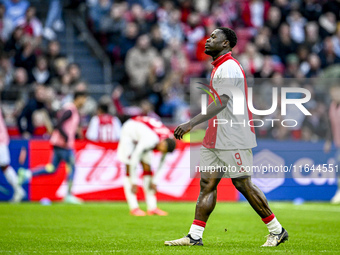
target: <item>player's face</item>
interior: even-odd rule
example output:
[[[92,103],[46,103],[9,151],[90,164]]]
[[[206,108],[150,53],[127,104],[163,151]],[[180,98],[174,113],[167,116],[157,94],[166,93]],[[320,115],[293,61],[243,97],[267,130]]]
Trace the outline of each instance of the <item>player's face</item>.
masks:
[[[82,108],[86,102],[87,98],[87,96],[80,96],[79,98],[79,102],[78,106],[79,104],[79,108]]]
[[[157,146],[157,150],[163,153],[166,153],[167,151],[167,142],[164,140],[160,142]]]
[[[207,40],[205,46],[205,54],[209,55],[213,57],[215,56],[227,47],[228,47],[229,43],[229,41],[227,41],[223,32],[218,29],[217,29],[213,31],[210,36]]]

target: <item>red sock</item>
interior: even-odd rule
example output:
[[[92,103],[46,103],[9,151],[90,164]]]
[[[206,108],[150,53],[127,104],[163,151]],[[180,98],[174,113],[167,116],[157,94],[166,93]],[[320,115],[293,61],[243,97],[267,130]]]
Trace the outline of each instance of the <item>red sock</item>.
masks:
[[[272,221],[275,217],[275,216],[276,215],[272,214],[270,216],[263,218],[262,217],[262,221],[266,224],[267,224]]]
[[[195,225],[205,228],[206,224],[206,222],[194,219],[196,220],[193,221],[193,225]]]

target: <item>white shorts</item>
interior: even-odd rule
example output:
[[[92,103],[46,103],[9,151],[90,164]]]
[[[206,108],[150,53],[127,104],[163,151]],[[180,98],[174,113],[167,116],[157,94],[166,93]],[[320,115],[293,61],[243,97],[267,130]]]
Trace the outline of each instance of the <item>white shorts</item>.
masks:
[[[252,176],[253,155],[251,149],[224,150],[216,149],[209,149],[202,146],[200,150],[200,169],[201,173],[205,172],[214,171],[222,173],[218,176],[226,178],[235,178],[248,176]]]
[[[117,156],[119,160],[123,163],[127,165],[130,165],[130,159],[136,145],[136,142],[131,139],[128,135],[124,134],[124,129],[122,129],[121,136],[118,146],[117,151]],[[144,152],[141,158],[141,161],[147,164],[151,165],[152,151],[152,150]]]
[[[5,166],[10,165],[10,153],[7,145],[5,144],[0,144],[0,166]]]

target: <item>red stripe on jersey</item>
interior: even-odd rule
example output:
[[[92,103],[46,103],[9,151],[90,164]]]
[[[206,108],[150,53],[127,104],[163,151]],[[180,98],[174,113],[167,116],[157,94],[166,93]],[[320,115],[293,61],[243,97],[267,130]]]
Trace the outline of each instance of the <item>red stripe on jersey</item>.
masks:
[[[207,148],[215,148],[217,135],[217,131],[218,125],[214,125],[214,120],[217,119],[217,115],[213,118],[209,119],[208,124],[208,126],[202,145]],[[211,74],[210,82],[210,86],[213,87],[213,84],[212,84],[215,73],[219,66],[229,59],[233,59],[231,56],[231,52],[221,56],[211,63],[215,66],[214,67]],[[210,96],[208,104],[211,104],[213,101]]]
[[[163,140],[171,137],[172,133],[171,132],[160,120],[147,116],[139,116],[131,118],[132,120],[140,122],[144,124],[150,128],[153,132],[155,132],[160,139],[161,140]]]
[[[245,91],[246,102],[248,113],[248,117],[249,121],[253,120],[252,113],[249,108],[248,105],[248,89],[247,85],[246,76],[244,71],[242,67],[239,62],[235,59],[233,57],[233,59],[239,66],[242,72],[244,77]],[[254,126],[251,126],[250,128],[253,133],[255,134],[255,131]]]
[[[262,218],[262,221],[266,224],[267,224],[272,221],[275,217],[274,213],[273,215],[272,213],[271,215],[265,218]]]

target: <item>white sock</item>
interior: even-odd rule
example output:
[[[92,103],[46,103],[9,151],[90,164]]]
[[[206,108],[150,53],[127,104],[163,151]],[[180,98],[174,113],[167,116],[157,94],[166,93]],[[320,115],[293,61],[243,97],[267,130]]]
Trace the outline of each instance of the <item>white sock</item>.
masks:
[[[13,187],[14,191],[18,191],[16,190],[20,189],[20,185],[18,183],[18,178],[17,174],[13,168],[11,167],[13,166],[8,166],[4,172],[4,175],[9,184]]]
[[[194,239],[197,240],[203,237],[203,233],[205,228],[204,227],[193,224],[192,224],[190,229],[189,232],[190,236]]]
[[[279,222],[275,216],[270,222],[266,224],[267,227],[270,233],[276,234],[280,234],[282,231],[282,227],[280,223]]]
[[[155,191],[152,189],[150,189],[150,185],[152,180],[152,176],[150,175],[144,175],[143,178],[143,185],[146,202],[148,211],[151,211],[157,208],[157,200]]]
[[[124,181],[124,190],[125,196],[129,206],[130,210],[131,210],[135,209],[139,207],[138,204],[137,198],[136,194],[132,193],[131,189],[132,187],[132,185],[129,176],[125,176]]]

